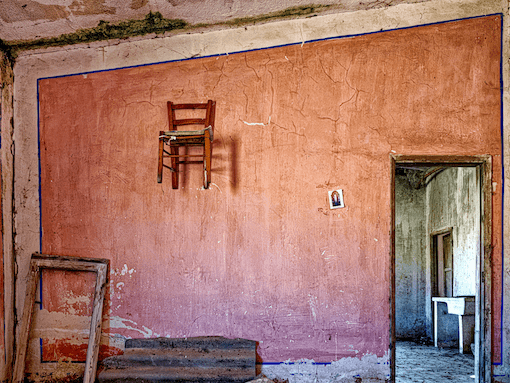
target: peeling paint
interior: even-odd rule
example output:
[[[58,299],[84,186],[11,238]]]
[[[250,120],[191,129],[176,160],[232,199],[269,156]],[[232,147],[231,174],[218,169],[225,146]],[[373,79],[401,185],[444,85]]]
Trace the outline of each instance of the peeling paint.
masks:
[[[92,297],[89,295],[80,295],[82,296],[75,295],[70,291],[65,292],[64,299],[64,304],[62,308],[63,311],[72,315],[77,315],[86,311],[86,308],[90,307],[92,302],[91,299]]]
[[[76,315],[68,314],[60,312],[51,312],[45,309],[39,310],[34,313],[34,327],[33,332],[35,336],[43,338],[68,338],[70,333],[85,335],[88,336],[90,328],[90,316]]]
[[[135,9],[135,10],[143,7],[148,4],[148,0],[131,0],[130,8]]]
[[[159,334],[154,332],[146,326],[140,326],[135,322],[131,320],[119,317],[120,316],[112,316],[110,319],[110,329],[114,330],[123,329],[130,330],[140,334],[145,338],[157,337],[161,336]]]
[[[116,269],[111,269],[110,274],[115,276],[119,276],[119,275],[123,276],[129,274],[129,276],[130,276],[137,271],[134,268],[128,269],[127,263],[126,265],[125,263],[121,269],[115,268]]]
[[[107,14],[116,14],[116,7],[110,7],[105,5],[105,0],[73,0],[69,7],[73,14],[74,15],[84,15]]]
[[[245,125],[252,126],[269,126],[271,122],[271,116],[269,116],[267,124],[263,123],[259,123],[253,122],[242,121]]]
[[[343,358],[337,361],[326,364],[318,364],[312,359],[302,359],[295,362],[287,361],[276,365],[270,364],[263,364],[261,370],[268,378],[283,380],[288,379],[289,383],[329,382],[334,383],[352,383],[355,378],[360,378],[364,382],[383,382],[389,380],[389,351],[382,357],[370,354],[365,355],[360,358]]]

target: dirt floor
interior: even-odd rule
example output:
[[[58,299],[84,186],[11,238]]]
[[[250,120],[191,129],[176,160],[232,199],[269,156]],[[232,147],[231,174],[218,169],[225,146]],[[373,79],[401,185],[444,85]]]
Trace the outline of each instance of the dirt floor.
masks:
[[[460,354],[457,349],[448,348],[442,349],[405,341],[398,341],[396,345],[396,383],[438,383],[447,382],[474,383],[474,356],[471,354]]]

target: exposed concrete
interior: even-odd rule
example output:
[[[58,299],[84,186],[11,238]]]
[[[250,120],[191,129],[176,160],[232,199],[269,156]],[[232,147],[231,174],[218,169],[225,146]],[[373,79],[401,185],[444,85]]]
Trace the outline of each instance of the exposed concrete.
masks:
[[[317,364],[312,360],[300,360],[293,362],[289,361],[276,365],[262,365],[262,373],[271,379],[280,380],[288,380],[293,383],[325,382],[342,383],[355,383],[359,382],[378,383],[386,382],[389,376],[387,367],[389,356],[378,357],[374,355],[367,355],[360,358],[345,358],[327,365]]]

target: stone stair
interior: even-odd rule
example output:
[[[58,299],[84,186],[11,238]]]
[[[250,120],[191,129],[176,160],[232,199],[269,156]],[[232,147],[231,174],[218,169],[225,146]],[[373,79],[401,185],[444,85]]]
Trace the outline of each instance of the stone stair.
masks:
[[[211,382],[238,383],[250,381],[256,376],[256,341],[241,339],[229,339],[221,337],[195,337],[191,338],[176,338],[130,339],[126,341],[124,354],[107,358],[102,361],[98,378],[99,383],[142,382],[193,382],[200,383]]]

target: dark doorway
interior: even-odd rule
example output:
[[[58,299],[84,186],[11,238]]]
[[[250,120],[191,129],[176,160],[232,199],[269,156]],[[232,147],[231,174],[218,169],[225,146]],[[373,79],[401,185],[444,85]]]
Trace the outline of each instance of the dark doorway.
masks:
[[[473,354],[474,369],[470,367],[476,382],[486,381],[490,374],[490,318],[485,318],[491,310],[486,310],[490,305],[488,289],[483,283],[481,275],[490,271],[486,266],[490,260],[484,249],[491,239],[491,161],[490,156],[452,157],[392,156],[392,173],[391,292],[391,382],[396,380],[396,347],[398,338],[433,347],[451,347],[456,345],[458,354]],[[464,194],[456,195],[456,188],[465,190]],[[406,233],[412,233],[413,239],[405,238]],[[457,221],[451,217],[456,213],[460,217]],[[458,335],[456,340],[450,336],[452,332]],[[461,347],[466,340],[470,344],[466,347]]]

